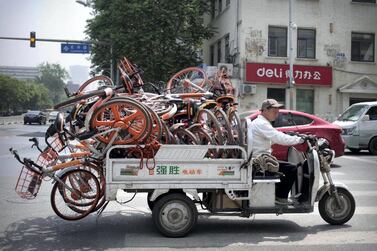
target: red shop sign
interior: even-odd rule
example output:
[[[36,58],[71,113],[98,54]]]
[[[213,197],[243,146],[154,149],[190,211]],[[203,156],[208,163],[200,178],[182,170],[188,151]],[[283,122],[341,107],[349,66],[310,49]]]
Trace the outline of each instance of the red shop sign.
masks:
[[[288,83],[289,69],[289,65],[281,64],[274,64],[252,63],[246,63],[246,82],[261,83],[269,83],[286,84]],[[311,85],[332,86],[332,67],[317,66],[313,66],[293,65],[293,76],[296,84],[301,85]]]

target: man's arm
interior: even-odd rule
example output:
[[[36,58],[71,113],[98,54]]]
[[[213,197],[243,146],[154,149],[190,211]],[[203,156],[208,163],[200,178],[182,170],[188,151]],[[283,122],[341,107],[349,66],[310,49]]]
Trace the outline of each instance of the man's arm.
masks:
[[[288,135],[273,128],[271,124],[269,123],[264,123],[262,124],[257,124],[255,125],[255,129],[259,131],[261,133],[267,138],[271,140],[274,144],[287,145],[287,146],[299,144],[303,143],[304,141],[301,137]]]

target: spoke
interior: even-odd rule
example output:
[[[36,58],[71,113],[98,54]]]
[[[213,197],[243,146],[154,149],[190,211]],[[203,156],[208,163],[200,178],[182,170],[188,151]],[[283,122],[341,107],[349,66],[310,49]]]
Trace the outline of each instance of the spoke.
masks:
[[[104,126],[109,127],[113,126],[113,125],[115,121],[100,121],[96,120],[95,122],[95,126]]]
[[[141,115],[143,114],[139,111],[137,109],[135,113],[134,111],[134,113],[127,116],[123,118],[122,117],[122,121],[126,123],[130,123],[132,124],[134,120],[135,120]],[[142,115],[141,118],[143,117]]]
[[[114,116],[115,121],[117,121],[121,120],[120,113],[118,109],[118,105],[114,104],[110,106],[110,108]]]

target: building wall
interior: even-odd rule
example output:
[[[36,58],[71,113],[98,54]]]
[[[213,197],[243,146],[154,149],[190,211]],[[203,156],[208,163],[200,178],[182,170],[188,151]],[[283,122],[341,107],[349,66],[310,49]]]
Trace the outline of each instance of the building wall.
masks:
[[[377,29],[377,4],[359,3],[354,3],[350,0],[293,0],[292,20],[300,28],[310,28],[316,30],[316,48],[315,59],[297,59],[297,30],[292,30],[293,65],[324,66],[331,66],[333,81],[331,87],[313,86],[296,86],[296,88],[314,89],[314,113],[328,120],[332,120],[350,104],[350,97],[356,98],[361,97],[377,100],[377,93],[373,88],[377,83],[376,47]],[[204,44],[204,59],[206,64],[210,63],[209,52],[209,45],[214,44],[226,34],[230,33],[230,50],[234,58],[233,64],[235,68],[234,83],[238,90],[245,81],[245,68],[246,62],[288,64],[288,57],[268,57],[268,25],[287,27],[289,18],[288,1],[274,0],[233,0],[226,9],[223,1],[223,12],[213,19],[206,17],[206,21],[218,29],[218,34]],[[373,33],[375,37],[374,62],[357,62],[351,61],[351,32]],[[267,97],[267,88],[286,88],[287,84],[274,85],[267,83],[256,83],[256,94],[252,95],[239,96],[240,110],[256,109],[261,102]],[[371,90],[357,90],[354,94],[344,90],[340,91],[341,87],[356,85],[357,80],[367,76]],[[294,96],[293,108],[296,108],[296,100]],[[215,48],[215,56],[217,53],[217,48]],[[218,1],[213,1],[218,5]]]
[[[0,74],[9,76],[15,78],[19,80],[25,81],[29,80],[33,80],[38,77],[40,73],[37,67],[25,67],[7,66],[0,66]]]

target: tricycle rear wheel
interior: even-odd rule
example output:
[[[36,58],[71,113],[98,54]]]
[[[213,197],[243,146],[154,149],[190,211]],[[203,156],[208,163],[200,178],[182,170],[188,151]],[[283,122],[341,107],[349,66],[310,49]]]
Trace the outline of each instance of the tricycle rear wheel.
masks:
[[[326,193],[319,202],[319,211],[322,218],[327,222],[332,225],[341,225],[349,221],[352,217],[354,213],[355,209],[355,202],[354,198],[351,193],[347,190],[341,187],[337,187],[337,192],[339,196],[340,204],[339,207],[336,198],[334,194]]]
[[[153,207],[152,216],[155,225],[159,232],[165,236],[170,237],[183,237],[189,233],[196,223],[198,215],[196,207],[193,201],[184,194],[180,193],[173,193],[162,197],[163,198],[158,199]]]

